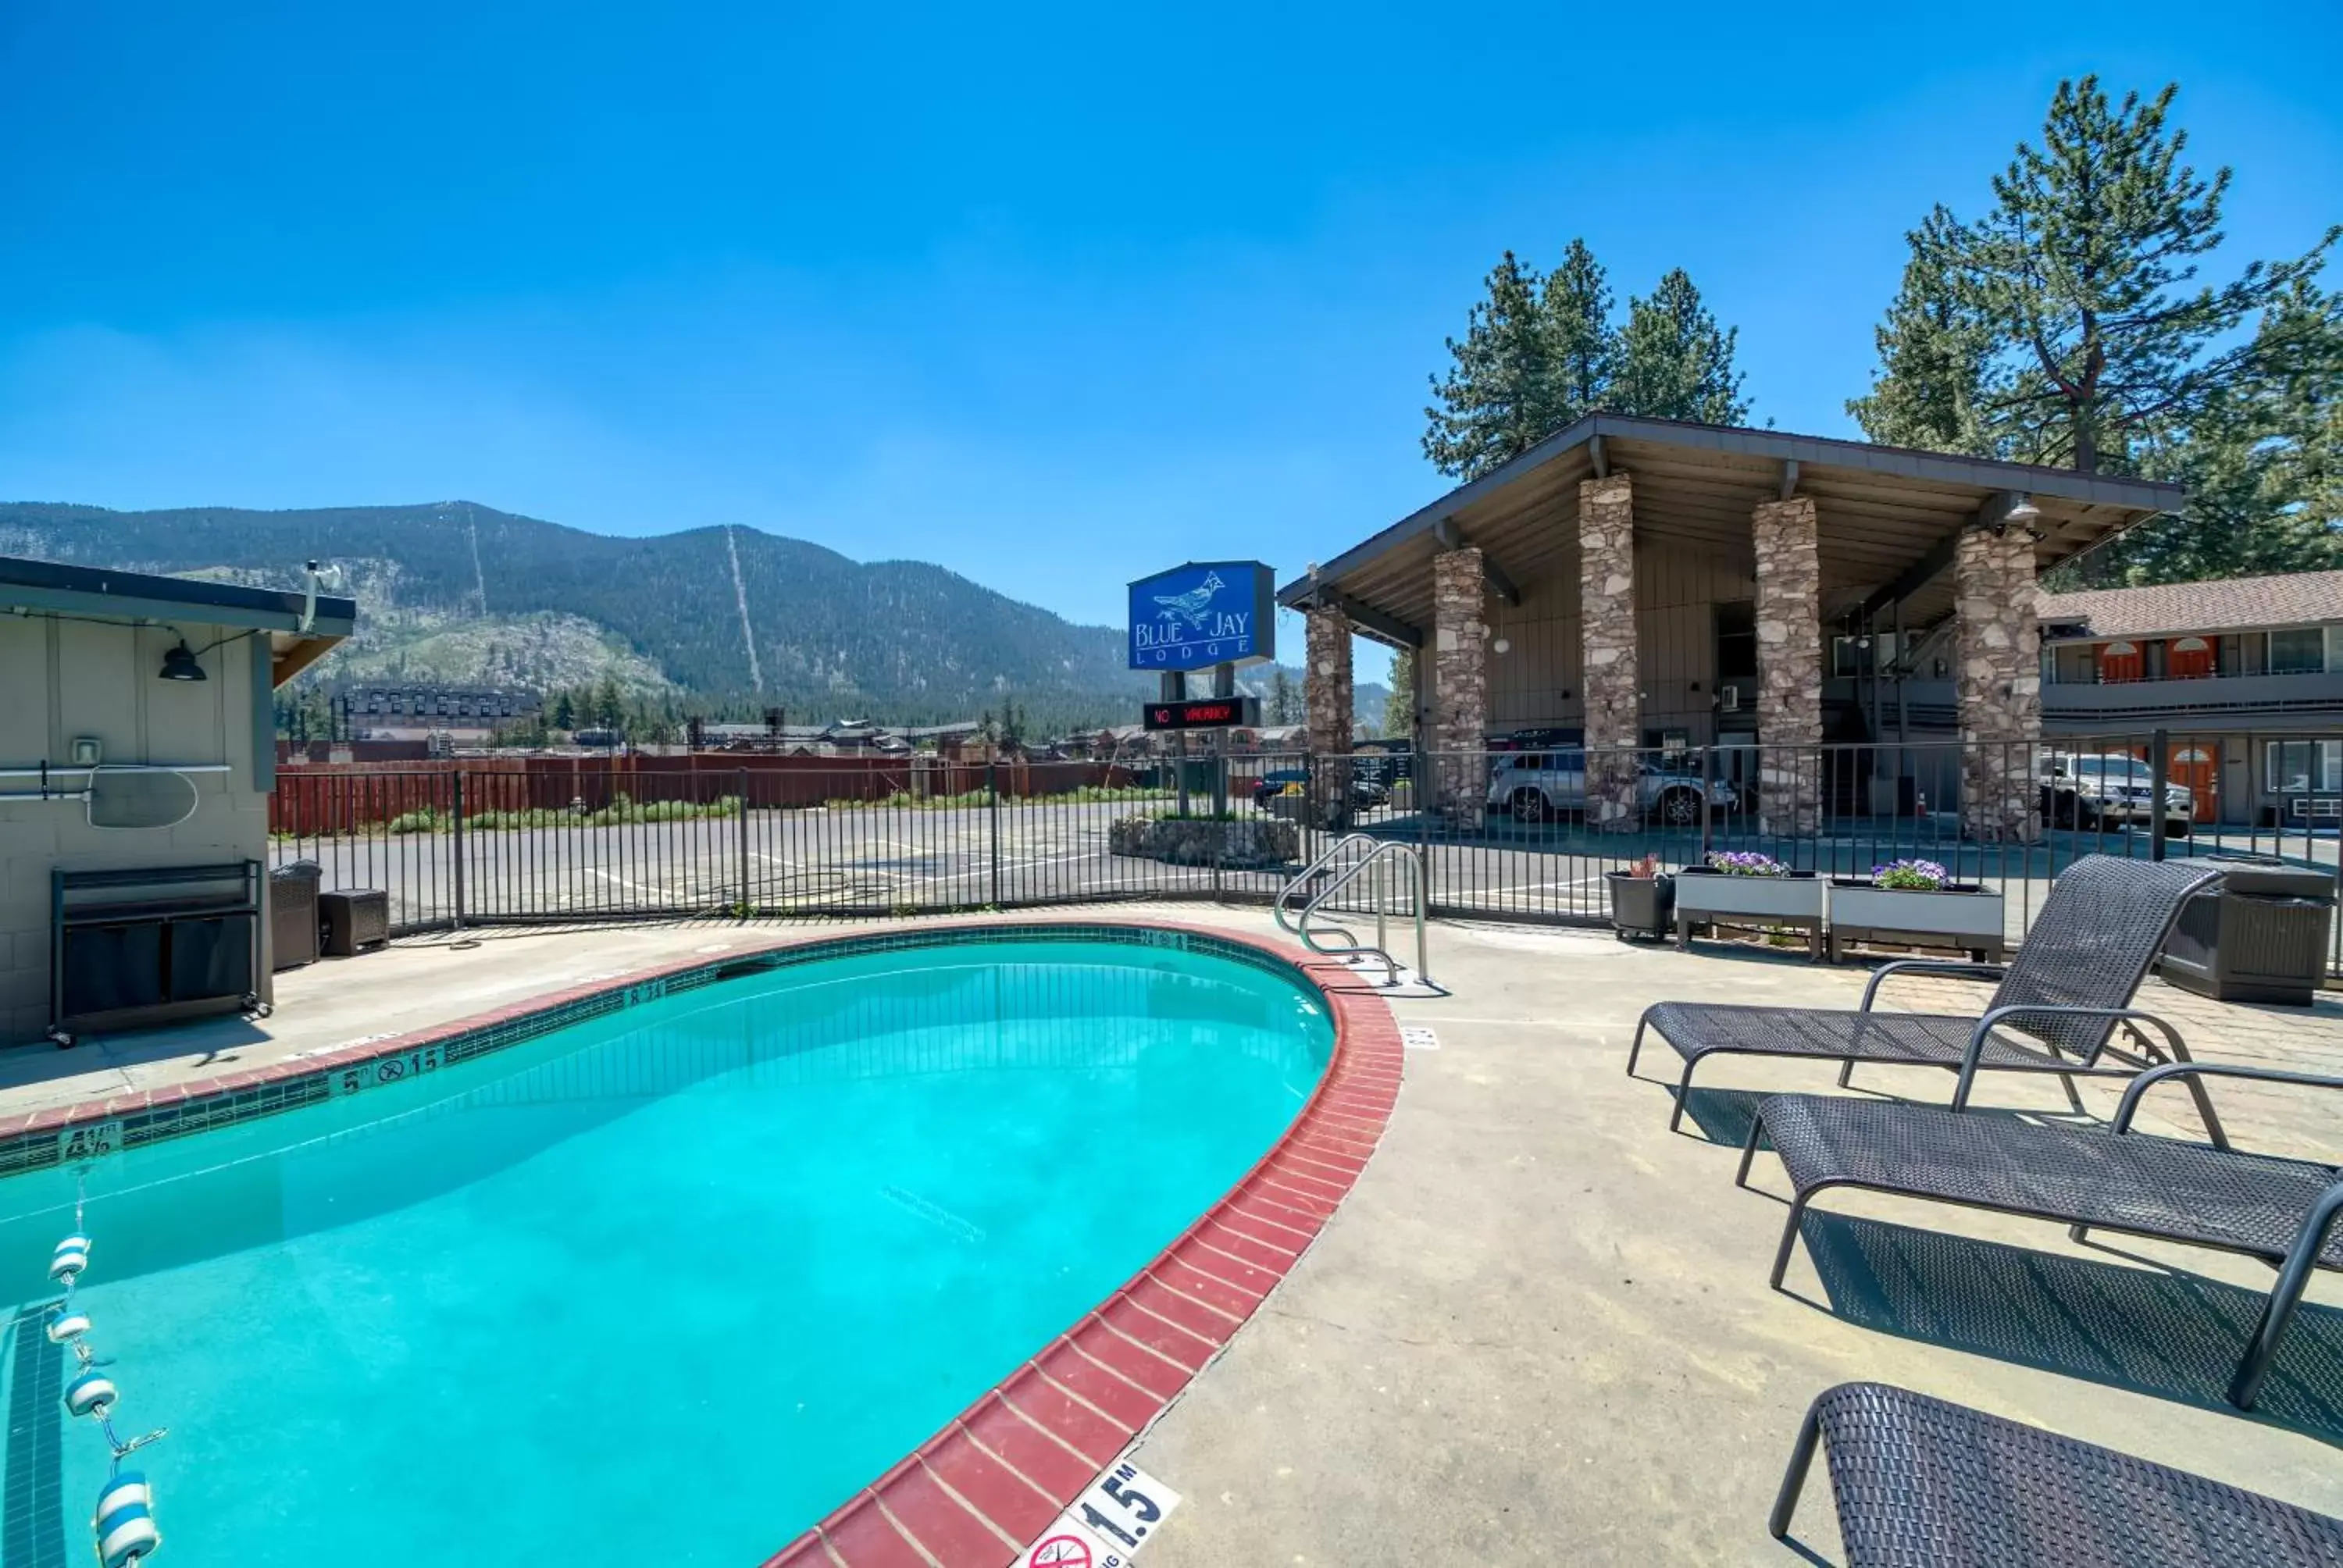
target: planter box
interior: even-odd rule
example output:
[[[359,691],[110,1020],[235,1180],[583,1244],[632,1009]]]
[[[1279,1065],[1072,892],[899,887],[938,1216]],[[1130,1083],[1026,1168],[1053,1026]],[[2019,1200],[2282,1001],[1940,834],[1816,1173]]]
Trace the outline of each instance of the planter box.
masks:
[[[1999,958],[2005,950],[2003,895],[1974,884],[1955,884],[1940,890],[1897,890],[1875,888],[1866,879],[1841,879],[1833,882],[1830,899],[1830,957],[1837,962],[1847,940],[1885,941],[1966,950],[1982,962]]]
[[[1790,926],[1808,931],[1810,954],[1819,959],[1823,936],[1825,882],[1813,871],[1794,871],[1780,877],[1742,876],[1695,866],[1676,874],[1674,928],[1679,949],[1688,947],[1688,925]]]
[[[1183,866],[1218,865],[1229,869],[1260,869],[1288,865],[1299,857],[1300,835],[1295,823],[1270,818],[1253,818],[1222,821],[1205,819],[1167,819],[1127,818],[1110,824],[1110,850],[1112,854],[1152,859]]]
[[[1614,929],[1621,940],[1640,937],[1664,938],[1669,934],[1674,906],[1674,885],[1673,878],[1665,873],[1653,878],[1636,878],[1623,870],[1606,873]]]

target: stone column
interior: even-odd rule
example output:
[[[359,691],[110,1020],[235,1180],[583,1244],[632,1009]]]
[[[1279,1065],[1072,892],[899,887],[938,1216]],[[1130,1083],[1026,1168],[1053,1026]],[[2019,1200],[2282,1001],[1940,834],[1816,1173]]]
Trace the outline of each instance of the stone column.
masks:
[[[1433,745],[1437,756],[1440,803],[1458,827],[1477,828],[1485,820],[1487,678],[1486,671],[1488,629],[1484,614],[1485,576],[1481,550],[1469,547],[1442,552],[1433,558],[1434,620],[1433,655]]]
[[[1963,755],[1962,828],[1965,834],[1982,842],[2033,842],[2042,835],[2036,760],[2041,737],[2040,682],[2036,565],[2030,507],[2006,511],[1999,527],[1980,523],[1966,528],[1956,542],[1955,567],[1957,720]]]
[[[1755,596],[1754,616],[1759,669],[1756,707],[1759,755],[1759,817],[1761,832],[1809,838],[1819,830],[1821,816],[1821,680],[1823,676],[1816,512],[1811,497],[1758,503],[1753,514]]]
[[[1625,472],[1582,480],[1579,487],[1580,607],[1587,821],[1606,830],[1624,831],[1641,826],[1641,809],[1634,749],[1640,742],[1640,678],[1634,584],[1632,481]]]
[[[1306,613],[1305,722],[1312,787],[1310,819],[1322,826],[1337,826],[1348,821],[1352,750],[1354,728],[1352,632],[1349,618],[1339,608],[1315,608]]]

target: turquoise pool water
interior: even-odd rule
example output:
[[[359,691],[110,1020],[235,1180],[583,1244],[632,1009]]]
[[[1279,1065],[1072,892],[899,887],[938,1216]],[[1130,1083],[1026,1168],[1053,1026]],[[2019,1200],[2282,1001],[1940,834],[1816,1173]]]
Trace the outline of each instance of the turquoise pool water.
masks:
[[[1329,1058],[1332,1031],[1322,1000],[1296,981],[1229,958],[1124,943],[1056,940],[936,946],[805,962],[652,1001],[472,1062],[319,1106],[110,1156],[85,1171],[92,1266],[75,1297],[122,1392],[117,1429],[172,1431],[133,1461],[155,1483],[164,1565],[755,1563],[883,1470],[1146,1262],[1254,1161],[1301,1109]],[[75,1173],[59,1170],[0,1181],[0,1273],[18,1298],[1,1368],[8,1412],[0,1563],[32,1568],[89,1563],[87,1517],[106,1470],[99,1435],[56,1403],[65,1357],[38,1332],[49,1250],[70,1228]]]

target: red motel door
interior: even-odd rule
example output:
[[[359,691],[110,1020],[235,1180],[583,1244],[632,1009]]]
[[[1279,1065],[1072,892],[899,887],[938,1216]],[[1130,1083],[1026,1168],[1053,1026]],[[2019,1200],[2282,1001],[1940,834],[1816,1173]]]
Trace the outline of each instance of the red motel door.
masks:
[[[2175,639],[2167,645],[2167,672],[2171,678],[2205,678],[2214,675],[2214,653],[2207,639],[2190,637]]]
[[[2187,787],[2192,791],[2193,819],[2197,822],[2212,822],[2217,816],[2218,790],[2218,752],[2214,745],[2174,744],[2169,750],[2168,775],[2170,782]]]
[[[2101,646],[2099,652],[2099,678],[2102,684],[2137,681],[2144,678],[2144,664],[2139,646],[2125,641],[2113,641]]]

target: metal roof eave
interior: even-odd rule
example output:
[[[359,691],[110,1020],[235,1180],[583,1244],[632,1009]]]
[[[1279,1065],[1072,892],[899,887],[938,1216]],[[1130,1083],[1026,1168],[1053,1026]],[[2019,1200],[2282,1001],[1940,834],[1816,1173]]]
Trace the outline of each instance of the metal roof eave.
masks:
[[[319,595],[316,600],[314,617],[304,628],[305,594],[150,574],[119,571],[0,556],[0,610],[78,614],[135,621],[169,622],[182,619],[204,625],[332,638],[347,637],[354,629],[357,607],[353,598]]]
[[[1309,598],[1316,583],[1329,583],[1432,531],[1440,522],[1595,437],[1644,441],[1695,451],[1847,470],[1988,491],[2011,490],[2136,512],[2131,522],[2170,509],[2186,497],[2177,485],[1833,438],[1596,412],[1584,417],[1486,475],[1452,490],[1278,591],[1278,603],[1294,608]]]

